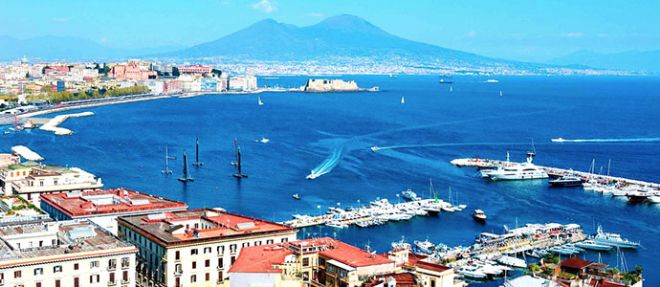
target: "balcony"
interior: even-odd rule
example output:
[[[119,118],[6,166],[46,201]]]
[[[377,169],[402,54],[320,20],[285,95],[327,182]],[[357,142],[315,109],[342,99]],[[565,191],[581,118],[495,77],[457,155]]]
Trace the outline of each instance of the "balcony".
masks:
[[[117,282],[116,281],[112,281],[108,283],[108,286],[116,286],[117,284]]]

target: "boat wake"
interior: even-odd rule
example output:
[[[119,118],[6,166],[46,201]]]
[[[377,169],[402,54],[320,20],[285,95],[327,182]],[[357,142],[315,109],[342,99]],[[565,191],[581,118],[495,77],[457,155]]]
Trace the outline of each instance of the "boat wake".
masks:
[[[376,146],[372,146],[371,150],[375,152],[383,150],[393,149],[410,148],[416,148],[439,147],[464,146],[481,146],[486,145],[490,146],[509,145],[515,145],[524,144],[526,143],[504,142],[473,142],[471,143],[447,143],[425,144],[416,144],[402,145],[382,146],[384,147]]]
[[[339,162],[343,154],[343,146],[341,147],[335,148],[330,156],[324,160],[321,164],[314,168],[306,178],[311,180],[328,173],[332,171]]]
[[[660,137],[651,137],[647,138],[619,138],[587,139],[573,139],[555,138],[551,139],[552,142],[559,143],[616,143],[639,142],[660,142]]]

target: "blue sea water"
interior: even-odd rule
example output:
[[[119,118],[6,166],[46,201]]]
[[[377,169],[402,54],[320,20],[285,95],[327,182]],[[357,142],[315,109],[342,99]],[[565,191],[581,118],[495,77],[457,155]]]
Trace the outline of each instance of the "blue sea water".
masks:
[[[81,167],[102,177],[106,187],[125,187],[186,202],[192,207],[222,207],[233,212],[275,220],[285,220],[295,213],[319,214],[330,206],[350,207],[366,203],[379,197],[397,201],[396,194],[408,187],[424,195],[430,178],[444,199],[450,186],[457,201],[468,205],[466,212],[419,218],[410,221],[363,229],[312,228],[301,231],[300,236],[333,236],[361,247],[369,246],[379,252],[388,251],[391,241],[426,239],[451,245],[468,245],[479,232],[501,232],[503,225],[534,223],[578,223],[590,234],[598,223],[607,231],[621,233],[624,237],[643,243],[641,249],[624,253],[629,270],[638,264],[644,267],[647,286],[660,286],[660,230],[658,226],[660,206],[636,205],[576,188],[550,189],[545,181],[489,183],[476,176],[474,169],[460,169],[449,164],[450,159],[475,156],[503,159],[508,150],[513,160],[521,161],[534,142],[537,164],[586,170],[595,158],[597,171],[611,160],[611,174],[660,183],[660,142],[652,140],[551,144],[550,138],[589,139],[652,139],[660,136],[660,78],[645,77],[498,77],[499,83],[486,83],[483,77],[454,77],[453,93],[433,76],[352,76],[362,87],[379,86],[383,92],[314,94],[294,93],[264,93],[259,95],[265,104],[257,106],[257,95],[212,95],[181,99],[176,98],[87,109],[96,113],[94,117],[71,119],[62,125],[77,132],[73,136],[59,137],[38,130],[0,136],[0,149],[5,151],[15,144],[27,145],[45,157],[49,163]],[[184,185],[175,179],[180,175],[182,150],[194,155],[195,137],[199,137],[202,168],[189,167],[195,181]],[[250,177],[239,182],[232,177],[233,143],[235,137],[240,144],[243,154],[244,171]],[[260,78],[260,85],[292,87],[302,85],[306,79],[302,77]],[[171,162],[175,175],[162,176],[165,145],[180,160]],[[475,208],[484,209],[490,218],[486,225],[475,224],[470,215]],[[313,168],[327,173],[312,181],[304,179]],[[616,265],[617,255],[603,256],[604,262]],[[368,148],[374,145],[386,147],[376,153]],[[271,139],[266,145],[255,141],[262,137]],[[585,258],[596,260],[596,253],[587,253]],[[300,202],[292,199],[294,192],[302,196]],[[478,286],[497,286],[492,282]],[[404,95],[406,104],[399,103]]]

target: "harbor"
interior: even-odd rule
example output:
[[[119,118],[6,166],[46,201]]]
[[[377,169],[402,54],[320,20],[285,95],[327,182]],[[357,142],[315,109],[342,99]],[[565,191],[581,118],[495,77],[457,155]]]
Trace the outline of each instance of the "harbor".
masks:
[[[500,180],[504,180],[499,175],[500,173],[509,175],[517,178],[503,178],[506,180],[522,180],[552,178],[548,183],[554,187],[581,187],[586,191],[591,191],[614,197],[626,197],[629,202],[635,204],[639,203],[660,204],[660,183],[655,183],[609,175],[609,171],[605,174],[596,174],[593,161],[591,165],[591,170],[587,172],[532,164],[532,159],[535,153],[528,153],[527,162],[521,163],[510,161],[508,153],[506,161],[499,160],[475,158],[465,158],[455,159],[449,162],[457,167],[473,167],[478,169],[482,177],[495,181]]]
[[[378,199],[365,206],[355,207],[344,209],[337,207],[330,207],[325,214],[315,216],[297,214],[292,216],[293,219],[282,223],[288,226],[296,228],[301,228],[322,225],[335,228],[347,228],[354,225],[363,228],[393,222],[407,221],[417,216],[437,216],[442,212],[457,212],[462,211],[468,206],[464,205],[454,205],[437,198],[422,199],[408,189],[401,194],[409,201],[395,203],[391,203],[388,199]]]

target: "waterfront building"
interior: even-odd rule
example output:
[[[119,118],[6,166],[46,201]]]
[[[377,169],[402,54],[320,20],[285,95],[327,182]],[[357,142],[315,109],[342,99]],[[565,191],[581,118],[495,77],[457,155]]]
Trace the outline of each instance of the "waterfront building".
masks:
[[[240,75],[236,76],[232,76],[228,78],[228,89],[235,91],[253,91],[257,89],[257,78],[252,75]]]
[[[218,80],[215,78],[213,78],[206,77],[201,79],[200,87],[201,91],[209,92],[213,92],[218,91]]]
[[[18,286],[54,287],[107,286],[130,287],[135,286],[135,256],[137,249],[90,222],[86,221],[68,221],[43,223],[19,226],[10,226],[0,227],[0,275],[0,285],[13,287]]]
[[[118,236],[138,247],[138,286],[165,286],[169,287],[192,286],[214,286],[223,284],[227,277],[227,273],[243,249],[247,247],[294,241],[296,237],[296,230],[280,224],[226,212],[221,209],[195,209],[195,210],[171,212],[156,214],[118,217]]]
[[[412,283],[404,286],[421,286],[450,287],[459,286],[454,281],[454,272],[452,268],[429,262],[405,259],[408,265],[401,264],[394,258],[364,250],[332,238],[316,238],[297,241],[250,247],[242,250],[241,254],[229,271],[229,286],[274,286],[278,287],[291,286],[344,286],[348,287],[359,286],[400,286],[398,285],[378,285],[384,282]]]
[[[53,220],[47,214],[21,197],[17,196],[0,196],[0,226],[21,225],[48,222]]]
[[[2,153],[4,154],[0,154],[0,168],[6,168],[11,165],[21,164],[20,163],[20,157],[14,154],[8,153]]]
[[[144,80],[153,79],[157,78],[157,72],[155,71],[149,70],[149,66],[140,63],[136,61],[130,61],[125,64],[120,64],[114,65],[108,73],[108,77],[117,79],[136,80]]]
[[[70,191],[80,191],[92,189],[97,189],[103,186],[101,179],[90,173],[79,168],[73,167],[67,167],[51,166],[30,162],[11,165],[4,168],[0,168],[0,187],[5,195],[19,195],[35,204],[38,204],[40,194]]]
[[[114,234],[117,234],[117,224],[116,217],[123,216],[141,215],[154,213],[180,211],[188,208],[187,204],[127,189],[120,188],[118,189],[81,191],[71,192],[66,192],[41,195],[41,209],[48,213],[54,220],[88,219]]]
[[[185,65],[181,66],[176,67],[180,75],[187,74],[202,75],[209,74],[212,72],[213,68],[212,66],[204,65]]]
[[[311,92],[319,92],[342,91],[356,91],[360,89],[355,81],[345,81],[337,79],[309,79],[306,84],[303,88],[304,91]]]

